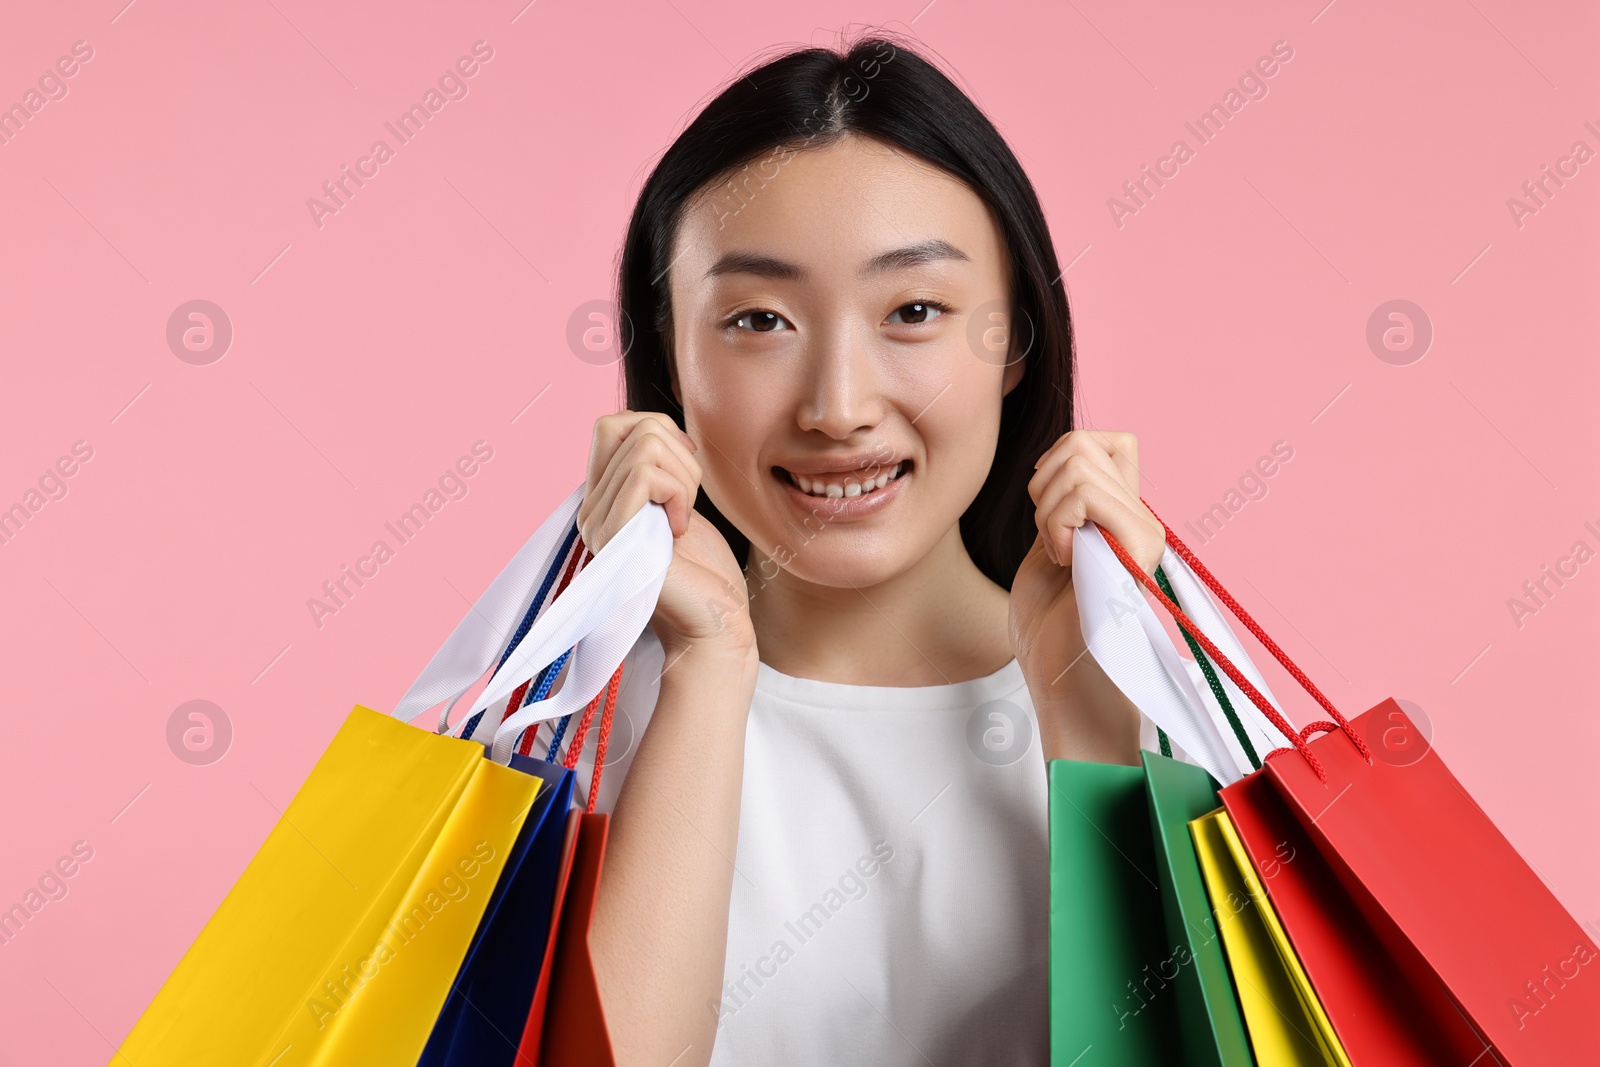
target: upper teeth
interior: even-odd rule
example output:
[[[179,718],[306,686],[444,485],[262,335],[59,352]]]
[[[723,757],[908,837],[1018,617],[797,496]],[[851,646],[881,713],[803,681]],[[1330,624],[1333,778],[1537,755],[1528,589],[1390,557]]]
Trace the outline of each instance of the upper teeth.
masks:
[[[788,472],[792,481],[806,494],[834,498],[860,496],[882,488],[900,476],[904,467],[904,460],[888,469],[882,469],[874,476],[871,470],[864,472],[813,478],[794,472]],[[828,480],[835,477],[840,480]]]

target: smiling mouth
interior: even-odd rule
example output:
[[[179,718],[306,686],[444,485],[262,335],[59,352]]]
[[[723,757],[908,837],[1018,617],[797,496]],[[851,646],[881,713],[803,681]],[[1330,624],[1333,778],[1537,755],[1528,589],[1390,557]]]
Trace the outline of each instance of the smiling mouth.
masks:
[[[873,474],[868,471],[858,471],[808,475],[790,471],[782,467],[774,468],[780,477],[793,485],[806,495],[829,499],[852,498],[870,495],[888,486],[909,470],[910,462],[904,459],[892,467],[878,470]]]

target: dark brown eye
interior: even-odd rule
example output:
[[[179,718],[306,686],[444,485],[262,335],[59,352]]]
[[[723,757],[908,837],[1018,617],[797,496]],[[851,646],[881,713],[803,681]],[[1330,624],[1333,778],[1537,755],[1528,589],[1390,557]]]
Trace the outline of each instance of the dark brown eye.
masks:
[[[771,332],[781,329],[791,328],[787,322],[778,314],[768,311],[758,311],[745,312],[735,320],[734,325],[740,328],[754,332]]]
[[[932,320],[943,313],[941,308],[934,304],[917,302],[913,302],[899,308],[890,317],[890,321],[896,321],[907,324],[921,324]]]

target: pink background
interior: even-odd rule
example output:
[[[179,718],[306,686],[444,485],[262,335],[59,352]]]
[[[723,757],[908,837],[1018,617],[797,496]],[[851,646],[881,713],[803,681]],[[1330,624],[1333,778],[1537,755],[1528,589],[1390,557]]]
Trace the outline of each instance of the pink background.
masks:
[[[1581,539],[1600,550],[1593,343],[1600,163],[1589,163],[1519,228],[1506,202],[1581,139],[1600,150],[1594,5],[1297,3],[1013,5],[663,2],[326,5],[297,0],[236,4],[110,2],[9,5],[0,45],[0,105],[18,99],[79,39],[95,54],[0,152],[0,296],[6,388],[0,395],[0,507],[10,507],[81,439],[94,454],[0,551],[4,701],[13,723],[0,758],[0,908],[19,901],[78,840],[94,855],[0,952],[0,1061],[104,1063],[262,840],[353,703],[389,708],[467,606],[582,470],[592,419],[617,406],[618,370],[578,360],[565,339],[573,310],[605,295],[626,216],[647,170],[696,107],[761,50],[872,23],[912,34],[947,63],[1008,136],[1045,200],[1082,344],[1081,408],[1088,424],[1140,434],[1148,499],[1182,531],[1281,439],[1295,454],[1201,553],[1344,709],[1359,711],[1392,694],[1424,708],[1446,762],[1580,920],[1600,920],[1594,692],[1586,676],[1600,620],[1600,563],[1588,563],[1519,628],[1506,602]],[[478,39],[495,51],[452,102],[319,229],[305,203],[376,139]],[[1106,203],[1177,139],[1280,39],[1295,51],[1252,102],[1119,229]],[[320,629],[305,603],[376,540],[480,439],[494,459]],[[201,367],[177,359],[165,338],[173,310],[195,298],[220,304],[235,332],[224,358]],[[221,761],[191,766],[168,749],[167,722],[179,704],[199,698],[221,706],[234,734]],[[1394,298],[1420,304],[1435,333],[1421,361],[1392,366],[1367,346],[1368,316]]]

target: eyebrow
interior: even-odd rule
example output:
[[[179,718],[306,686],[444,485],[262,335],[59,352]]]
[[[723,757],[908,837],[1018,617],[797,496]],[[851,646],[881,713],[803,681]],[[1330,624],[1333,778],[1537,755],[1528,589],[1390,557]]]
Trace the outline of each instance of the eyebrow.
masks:
[[[943,260],[967,262],[971,259],[956,246],[942,239],[932,239],[882,253],[868,261],[861,273],[867,275],[911,268]],[[721,256],[706,273],[707,278],[733,273],[739,273],[784,280],[804,281],[808,273],[800,266],[772,256],[746,251],[733,251]]]

